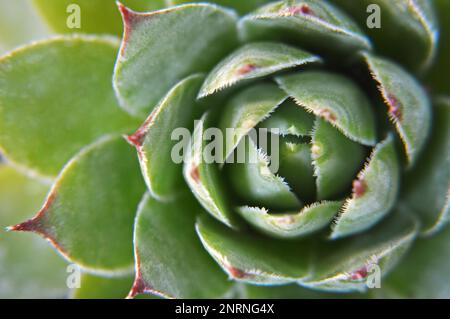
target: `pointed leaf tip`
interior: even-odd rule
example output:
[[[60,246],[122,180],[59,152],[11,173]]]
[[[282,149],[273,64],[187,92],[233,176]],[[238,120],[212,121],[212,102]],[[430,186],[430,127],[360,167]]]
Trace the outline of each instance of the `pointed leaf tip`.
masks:
[[[236,17],[227,10],[221,7],[205,3],[193,3],[146,13],[136,13],[122,8],[125,22],[125,31],[114,74],[114,89],[122,107],[128,112],[141,118],[145,117],[155,106],[165,93],[182,78],[194,73],[209,71],[222,57],[230,52],[237,44],[237,36]]]

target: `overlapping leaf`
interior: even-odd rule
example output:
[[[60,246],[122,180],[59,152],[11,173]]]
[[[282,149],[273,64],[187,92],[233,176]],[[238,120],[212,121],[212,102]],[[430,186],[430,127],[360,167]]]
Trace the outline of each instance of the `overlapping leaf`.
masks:
[[[202,109],[196,103],[196,95],[205,76],[200,75],[193,75],[181,81],[175,86],[170,91],[134,135],[129,136],[128,139],[137,149],[139,156],[141,166],[142,174],[152,195],[161,200],[173,199],[183,187],[183,183],[181,171],[181,163],[176,163],[172,153],[173,148],[177,142],[173,139],[179,137],[171,135],[179,128],[192,128],[194,120]],[[184,145],[189,142],[189,136],[180,135],[186,141],[178,141]]]
[[[133,266],[133,247],[132,243],[134,218],[139,201],[145,189],[134,152],[120,136],[113,136],[102,139],[85,148],[66,165],[53,186],[42,208],[34,218],[12,227],[13,231],[29,231],[37,233],[49,240],[69,261],[73,262],[90,271],[109,275],[130,272]]]
[[[236,16],[230,11],[220,7],[204,3],[194,3],[148,13],[137,13],[120,4],[120,9],[124,19],[125,31],[114,74],[114,86],[122,107],[132,114],[144,117],[148,114],[169,89],[181,79],[197,72],[209,71],[225,55],[233,49],[237,42]]]
[[[208,255],[201,245],[195,233],[195,216],[203,211],[190,194],[186,194],[178,200],[167,203],[159,202],[146,195],[140,205],[135,226],[136,276],[134,286],[130,293],[131,297],[144,293],[150,293],[173,298],[205,298],[220,297],[225,294],[231,285],[227,282],[226,277],[220,269]]]

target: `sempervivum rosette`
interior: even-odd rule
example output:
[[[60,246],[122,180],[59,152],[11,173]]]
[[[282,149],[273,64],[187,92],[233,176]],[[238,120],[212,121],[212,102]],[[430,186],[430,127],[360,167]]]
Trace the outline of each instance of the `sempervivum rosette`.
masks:
[[[431,1],[322,1],[318,0],[252,1],[239,4],[233,1],[216,1],[222,5],[173,1],[167,9],[140,13],[119,4],[125,27],[113,74],[114,95],[108,77],[114,62],[111,53],[118,49],[115,40],[89,36],[64,37],[19,50],[2,59],[0,75],[5,88],[0,97],[2,120],[1,144],[7,157],[46,175],[59,174],[40,212],[33,218],[11,229],[38,232],[54,244],[66,259],[99,276],[125,277],[134,268],[136,276],[129,296],[147,293],[170,298],[262,297],[273,296],[312,297],[332,292],[365,292],[380,280],[388,287],[370,295],[414,295],[417,288],[427,290],[435,279],[421,279],[413,265],[430,260],[427,244],[449,251],[442,242],[448,238],[449,140],[449,98],[444,95],[429,71],[436,61],[439,28]],[[28,95],[20,95],[17,88],[28,65],[37,59],[43,61],[27,79],[57,78],[65,89],[58,93],[47,83],[32,88],[32,96],[51,105],[50,114],[38,114]],[[53,94],[66,94],[76,78],[84,81],[67,95],[75,115],[73,122],[57,104]],[[374,2],[382,12],[381,29],[368,29],[366,7]],[[450,286],[441,283],[436,296],[448,295]],[[46,137],[32,145],[31,134]],[[64,76],[52,64],[66,65]],[[137,149],[137,157],[119,134]],[[12,120],[21,117],[29,120],[19,125]],[[10,110],[13,105],[26,105],[19,110]],[[30,114],[40,118],[36,125]],[[387,276],[398,265],[399,271]],[[406,275],[400,270],[411,267]],[[120,107],[113,108],[116,98]]]

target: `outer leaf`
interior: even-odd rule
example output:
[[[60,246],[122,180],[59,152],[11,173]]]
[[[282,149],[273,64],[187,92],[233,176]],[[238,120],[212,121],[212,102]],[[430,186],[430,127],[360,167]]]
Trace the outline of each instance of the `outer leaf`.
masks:
[[[197,123],[194,130],[194,133],[185,158],[183,171],[184,177],[194,195],[206,211],[207,211],[218,220],[230,227],[236,228],[240,225],[236,220],[230,207],[229,208],[228,193],[224,186],[223,181],[220,177],[217,165],[214,161],[210,161],[204,154],[204,148],[206,143],[204,138],[206,129],[210,123],[211,113],[205,113],[203,117]]]
[[[229,0],[211,0],[207,2],[214,3],[237,10],[241,14],[249,12],[272,0],[247,0],[243,1]],[[191,3],[197,1],[187,0],[166,0],[167,5],[170,6],[185,3]]]
[[[243,32],[243,37],[248,40],[265,40],[269,39],[274,40],[287,40],[295,43],[308,50],[332,53],[354,52],[360,49],[370,49],[370,42],[362,33],[356,24],[347,16],[337,8],[324,1],[308,0],[295,0],[293,1],[279,1],[271,3],[251,13],[243,18],[240,23],[240,27]]]
[[[396,268],[396,269],[384,282],[386,297],[403,298],[450,298],[450,289],[447,278],[450,278],[450,228],[448,227],[434,237],[424,240],[418,240],[412,248],[410,252]]]
[[[0,54],[17,46],[35,39],[47,36],[48,31],[35,12],[30,4],[31,0],[26,0],[6,1],[4,0],[0,2]]]
[[[236,18],[234,14],[220,7],[208,4],[195,3],[148,13],[137,13],[121,5],[119,7],[123,16],[125,27],[125,31],[114,75],[114,85],[119,99],[123,108],[129,112],[144,117],[155,106],[160,98],[174,85],[182,78],[197,72],[209,71],[226,54],[236,45]]]
[[[69,261],[77,263],[83,268],[96,273],[114,274],[128,272],[133,267],[133,259],[132,238],[134,217],[138,203],[145,190],[145,186],[141,178],[137,161],[133,153],[124,141],[119,137],[107,137],[85,148],[66,165],[53,186],[42,208],[35,217],[10,229],[16,231],[30,231],[38,233],[50,241]]]
[[[33,0],[35,5],[50,27],[55,31],[59,33],[68,33],[77,32],[99,34],[112,34],[120,36],[123,30],[122,22],[116,4],[116,0]],[[122,0],[121,2],[130,7],[136,10],[148,11],[159,9],[164,7],[164,0],[153,0],[149,1],[135,0]],[[69,5],[75,4],[79,6],[80,20],[80,28],[71,28],[71,24],[75,18],[76,11]]]
[[[243,147],[237,147],[245,150],[245,162],[241,163],[227,164],[227,171],[234,191],[240,198],[240,202],[247,204],[268,207],[275,210],[293,210],[299,208],[301,203],[281,176],[276,175],[270,170],[268,157],[263,150],[257,148],[254,142],[248,137],[242,140]]]
[[[307,275],[308,274],[309,250],[310,245],[306,242],[292,241],[293,242],[270,239],[247,233],[236,232],[219,224],[206,216],[202,216],[197,223],[196,228],[203,245],[208,252],[232,279],[248,283],[265,284],[280,284],[292,282]]]
[[[57,174],[65,163],[81,148],[105,134],[116,132],[126,132],[137,123],[121,110],[117,105],[111,85],[111,74],[114,63],[114,58],[118,45],[114,40],[107,38],[80,36],[73,37],[61,37],[37,43],[15,51],[0,59],[0,144],[7,158],[42,174],[53,176]]]
[[[10,167],[0,164],[0,286],[0,298],[63,298],[67,293],[66,278],[67,276],[65,262],[49,247],[45,241],[32,234],[20,234],[8,233],[4,232],[5,227],[26,218],[38,208],[49,187],[19,173]]]
[[[402,197],[405,204],[413,211],[418,214],[422,222],[422,228],[425,233],[433,233],[450,221],[450,196],[449,192],[450,188],[450,98],[441,98],[436,101],[433,130],[429,144],[419,160],[417,167],[406,176],[405,181],[406,188]]]
[[[378,83],[380,92],[389,110],[389,114],[394,123],[399,134],[404,144],[407,157],[410,164],[414,163],[425,144],[428,137],[431,125],[431,109],[430,102],[426,93],[419,83],[409,74],[399,66],[391,62],[374,56],[368,53],[363,54],[373,77]]]
[[[335,126],[350,139],[365,145],[374,145],[376,141],[375,119],[369,101],[362,90],[354,83],[343,76],[321,71],[312,71],[280,77],[276,80],[282,89],[295,99],[296,103],[303,107],[308,111],[323,118]]]
[[[316,179],[318,199],[342,198],[346,191],[350,189],[352,181],[360,170],[364,162],[365,150],[361,145],[350,140],[343,135],[330,124],[323,120],[317,119],[312,138],[312,144],[311,151]]]
[[[374,274],[371,265],[377,265],[380,269],[380,273],[383,277],[390,272],[398,263],[412,244],[418,231],[418,226],[409,214],[403,214],[396,212],[381,224],[376,227],[364,235],[349,239],[333,242],[324,242],[315,247],[316,257],[312,276],[301,281],[301,284],[307,287],[327,291],[341,292],[362,291],[368,290],[367,284],[370,274]]]
[[[325,202],[316,203],[310,206],[306,206],[297,213],[274,214],[270,214],[267,209],[254,207],[244,206],[238,208],[238,212],[251,224],[263,232],[274,237],[283,238],[294,238],[307,235],[320,229],[328,225],[336,214],[343,203],[337,202]]]
[[[403,64],[416,71],[425,69],[431,65],[435,56],[438,39],[438,29],[437,20],[433,11],[433,1],[427,0],[361,0],[357,1],[339,0],[331,0],[331,2],[336,4],[351,14],[371,37],[375,43],[375,45],[383,56],[389,56],[395,58],[398,62]],[[367,28],[368,21],[373,22],[371,15],[375,11],[368,5],[377,5],[381,14],[381,28]]]
[[[313,55],[301,50],[280,43],[268,42],[258,42],[245,45],[234,52],[217,65],[208,76],[199,93],[200,98],[207,96],[243,81],[245,80],[256,79],[272,74],[276,72],[292,68],[302,65],[322,61],[319,57]]]
[[[190,128],[194,119],[201,109],[195,102],[196,95],[201,84],[204,79],[204,75],[193,75],[181,81],[175,86],[170,91],[150,115],[142,126],[137,131],[134,135],[128,137],[129,142],[136,146],[139,156],[142,173],[152,196],[162,200],[173,199],[180,188],[184,188],[181,171],[181,163],[176,164],[172,156],[172,149],[176,143],[171,136],[176,128]]]
[[[400,184],[400,168],[392,136],[389,136],[386,140],[376,146],[366,166],[359,174],[358,179],[353,182],[353,197],[348,199],[342,212],[336,220],[331,237],[336,238],[341,237],[360,232],[369,228],[382,219],[392,209],[396,202]]]
[[[223,134],[226,134],[225,145],[224,161],[229,158],[242,139],[247,134],[262,121],[270,115],[286,98],[286,94],[275,86],[277,85],[264,83],[262,84],[257,84],[243,90],[234,96],[228,103],[223,113],[219,126],[222,130]],[[225,131],[230,130],[231,135]]]
[[[185,194],[180,200],[167,203],[160,203],[148,196],[144,197],[140,205],[135,226],[136,277],[134,286],[130,293],[130,297],[143,293],[154,293],[165,297],[180,298],[208,298],[221,297],[231,287],[224,275],[209,257],[202,247],[196,236],[194,226],[196,214],[202,211],[190,194]]]
[[[259,128],[267,128],[269,132],[284,135],[306,136],[311,133],[314,123],[314,116],[311,114],[306,112],[290,99],[279,106],[274,113],[273,113],[259,125]]]

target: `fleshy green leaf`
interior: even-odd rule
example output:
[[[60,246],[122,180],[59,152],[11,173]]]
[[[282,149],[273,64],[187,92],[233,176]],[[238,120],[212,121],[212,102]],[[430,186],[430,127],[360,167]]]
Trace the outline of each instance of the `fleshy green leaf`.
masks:
[[[137,206],[145,188],[134,153],[121,137],[106,137],[83,149],[66,165],[53,186],[42,208],[35,217],[10,229],[16,231],[29,231],[37,233],[49,240],[59,251],[67,259],[94,273],[114,274],[129,272],[133,265],[133,247],[132,243],[134,218]]]
[[[196,229],[204,247],[208,252],[233,280],[259,284],[280,284],[292,282],[307,275],[309,270],[308,266],[310,255],[310,250],[311,245],[304,241],[287,241],[271,239],[253,234],[237,232],[225,227],[206,216],[202,216],[196,224]]]
[[[320,229],[326,226],[332,221],[333,217],[337,214],[342,203],[338,202],[327,202],[325,201],[307,206],[303,208],[297,213],[292,212],[280,214],[271,214],[267,209],[247,206],[238,207],[238,211],[244,219],[263,232],[271,236],[279,238],[294,238],[307,235]]]
[[[429,298],[433,299],[446,298],[450,298],[450,287],[447,279],[450,278],[450,227],[447,227],[433,237],[426,239],[419,239],[413,246],[410,252],[396,268],[396,269],[384,282],[383,290],[388,294],[382,297],[406,298]]]
[[[358,178],[353,184],[353,196],[346,201],[342,212],[336,220],[331,237],[336,238],[341,237],[360,232],[369,228],[382,219],[388,213],[389,213],[395,204],[399,190],[400,184],[400,168],[392,136],[389,136],[386,140],[376,146],[365,168],[359,173]]]
[[[331,0],[331,2],[344,9],[355,18],[373,40],[377,49],[384,56],[388,56],[416,71],[423,70],[431,65],[435,56],[438,39],[438,28],[437,21],[433,8],[433,1],[427,0],[360,0],[356,1],[340,0]],[[369,28],[368,23],[374,23],[372,16],[374,9],[368,5],[375,5],[379,6],[380,20],[380,27]]]
[[[286,98],[286,94],[274,84],[263,83],[257,84],[245,89],[238,93],[229,101],[224,110],[219,126],[225,136],[225,151],[223,159],[225,161],[229,158],[244,136],[246,135],[262,121],[270,115]],[[230,135],[227,131],[231,133]]]
[[[295,99],[296,103],[315,115],[325,119],[351,139],[365,145],[374,145],[376,142],[376,135],[375,120],[369,101],[362,90],[354,83],[350,80],[340,75],[321,71],[310,71],[297,74],[280,77],[277,80],[282,89]]]
[[[257,127],[262,128],[266,128],[270,132],[285,135],[305,136],[311,134],[314,123],[314,116],[304,110],[290,99],[283,103],[266,119]]]
[[[30,0],[17,0],[13,1],[0,1],[0,54],[15,47],[24,43],[44,37],[48,35],[48,30],[39,18],[37,14],[30,4]]]
[[[191,141],[185,157],[183,171],[184,177],[192,192],[205,210],[218,220],[230,227],[237,228],[239,225],[229,205],[228,197],[228,193],[225,187],[223,180],[219,174],[217,164],[206,156],[204,151],[206,143],[204,138],[206,130],[210,123],[211,113],[205,113],[203,117],[196,123]]]
[[[425,91],[414,78],[399,66],[389,61],[374,56],[368,53],[363,54],[373,77],[378,83],[380,92],[388,108],[388,112],[390,117],[395,124],[397,131],[401,138],[404,144],[407,157],[410,164],[414,163],[427,140],[431,125],[431,108],[429,99]]]
[[[245,80],[256,79],[284,70],[315,62],[321,62],[320,58],[299,49],[279,43],[269,42],[258,42],[245,45],[234,52],[217,65],[208,76],[200,91],[199,96],[201,98],[234,85],[237,83]]]
[[[298,144],[281,140],[280,151],[280,159],[279,175],[282,176],[300,198],[311,203],[316,197],[316,181],[314,177],[314,173],[311,154],[311,148],[309,144]]]
[[[295,0],[293,1],[279,1],[270,3],[265,6],[260,8],[246,16],[240,22],[240,28],[246,40],[286,40],[296,44],[303,48],[316,52],[331,53],[355,52],[361,49],[370,49],[371,45],[369,41],[363,34],[356,24],[346,15],[336,7],[324,1],[308,0]]]
[[[241,1],[237,0],[210,0],[207,2],[215,3],[227,7],[232,8],[242,14],[249,12],[272,0],[245,0]],[[190,3],[198,1],[186,0],[166,0],[167,5],[171,6],[180,4],[185,3]]]
[[[418,229],[417,223],[411,218],[410,214],[404,214],[397,212],[388,217],[383,223],[361,236],[333,242],[320,242],[315,248],[316,255],[313,264],[313,275],[301,281],[301,285],[318,290],[339,292],[366,291],[369,283],[373,283],[377,275],[384,276],[392,270],[410,247],[416,236]],[[376,273],[377,265],[380,273]]]
[[[263,150],[257,148],[257,147],[250,137],[245,137],[241,142],[243,146],[238,148],[238,150],[244,149],[245,153],[245,162],[239,163],[227,164],[227,170],[233,190],[240,198],[240,202],[251,205],[263,206],[277,210],[294,210],[300,207],[301,203],[293,192],[283,178],[273,173],[269,166],[270,163],[268,157]]]
[[[74,32],[81,33],[106,34],[112,34],[121,36],[123,31],[122,21],[115,0],[33,0],[34,4],[48,24],[52,29],[59,33],[70,33]],[[147,11],[159,9],[164,7],[164,0],[152,0],[148,1],[136,0],[121,0],[121,2],[135,10],[142,11]],[[77,18],[80,23],[79,28],[76,26]],[[72,6],[77,4],[78,8]]]
[[[67,274],[64,260],[53,251],[44,240],[33,234],[22,234],[8,233],[4,232],[5,227],[18,222],[22,219],[28,218],[39,206],[44,198],[49,186],[27,177],[4,164],[0,164],[0,286],[0,298],[63,298],[68,292],[66,281]]]
[[[405,179],[405,190],[401,200],[413,211],[418,214],[422,222],[422,230],[426,233],[433,233],[450,221],[450,112],[450,98],[447,97],[438,99],[434,108],[435,114],[434,113],[433,130],[429,144],[420,158],[417,166],[413,171],[409,172]]]
[[[81,276],[80,287],[74,290],[71,297],[75,299],[122,299],[126,297],[132,286],[133,282],[133,276],[115,277],[101,277],[90,274],[84,273]]]
[[[122,107],[130,113],[145,117],[152,109],[167,91],[181,79],[194,73],[208,71],[219,62],[222,57],[233,49],[237,41],[236,16],[231,12],[220,7],[204,3],[197,3],[184,5],[163,10],[147,13],[137,13],[121,5],[119,6],[123,16],[125,25],[125,31],[114,75],[114,86]]]
[[[134,135],[128,137],[129,142],[136,146],[139,156],[142,173],[152,196],[161,200],[173,199],[184,185],[182,175],[181,163],[175,163],[172,157],[172,150],[176,143],[172,138],[173,131],[179,128],[192,128],[194,119],[202,109],[196,103],[196,96],[201,84],[204,79],[204,75],[193,75],[181,81],[169,91],[169,92]]]
[[[352,182],[362,167],[365,156],[365,150],[361,145],[349,139],[327,122],[321,119],[317,119],[312,138],[312,143],[311,150],[317,186],[318,199],[326,199],[342,197],[346,191],[350,189]]]
[[[111,76],[118,43],[110,38],[81,36],[61,37],[33,44],[13,52],[0,59],[0,145],[5,155],[11,160],[47,176],[55,176],[65,163],[83,147],[103,135],[115,132],[125,132],[136,126],[136,122],[118,107],[111,84]]]
[[[190,194],[186,194],[178,200],[167,203],[159,202],[146,195],[140,205],[135,226],[136,274],[135,284],[129,296],[144,293],[152,293],[167,297],[178,298],[206,298],[221,297],[230,288],[230,284],[221,270],[208,255],[203,248],[195,233],[195,215],[203,211]]]

